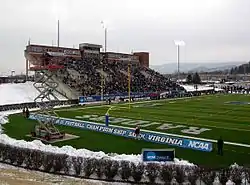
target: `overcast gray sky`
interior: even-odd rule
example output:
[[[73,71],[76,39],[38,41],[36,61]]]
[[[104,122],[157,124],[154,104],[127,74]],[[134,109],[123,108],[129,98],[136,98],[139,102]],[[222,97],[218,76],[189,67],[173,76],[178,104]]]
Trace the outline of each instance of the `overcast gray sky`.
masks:
[[[57,19],[60,19],[61,36],[60,45],[69,47],[78,46],[79,43],[88,42],[99,44],[104,44],[104,32],[100,23],[103,19],[108,27],[108,51],[128,52],[135,51],[146,51],[150,52],[150,64],[154,65],[172,62],[176,60],[176,49],[173,42],[174,39],[182,39],[186,42],[186,46],[181,49],[181,58],[182,62],[227,61],[246,61],[250,60],[250,0],[1,0],[0,11],[0,72],[7,72],[11,70],[24,71],[25,65],[25,60],[23,54],[24,50],[29,38],[31,38],[31,43],[52,45],[52,41],[56,42]]]

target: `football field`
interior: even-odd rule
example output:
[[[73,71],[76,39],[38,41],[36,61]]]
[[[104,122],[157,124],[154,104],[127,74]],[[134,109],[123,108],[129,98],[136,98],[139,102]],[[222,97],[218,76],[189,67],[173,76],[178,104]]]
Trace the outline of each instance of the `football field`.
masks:
[[[170,99],[154,101],[130,103],[130,109],[128,104],[99,105],[82,107],[68,108],[57,110],[57,114],[61,117],[89,121],[104,124],[105,119],[105,115],[109,109],[110,120],[110,124],[125,127],[135,127],[138,123],[143,130],[148,130],[162,133],[173,134],[180,137],[189,138],[194,138],[214,142],[215,150],[212,152],[204,152],[187,149],[176,148],[176,157],[188,160],[194,163],[214,167],[219,167],[229,165],[235,162],[242,165],[250,165],[250,159],[250,96],[244,95],[211,95],[207,96],[179,99]],[[85,148],[97,151],[101,151],[113,153],[140,153],[142,148],[174,148],[164,144],[158,144],[115,136],[96,132],[63,126],[57,126],[65,131],[79,135],[80,139],[62,142],[55,144],[61,146],[67,144],[72,145],[77,148]],[[34,120],[22,120],[28,128],[23,127],[16,131],[8,127],[15,127],[10,124],[6,124],[6,130],[11,136],[22,139],[21,132],[27,133],[34,124]],[[222,137],[225,143],[224,150],[224,156],[218,156],[216,153],[216,142],[219,137]],[[16,125],[16,121],[21,120],[20,115],[10,116],[10,122]]]
[[[109,111],[110,119],[110,124],[134,128],[138,123],[142,128],[142,129],[188,136],[200,138],[217,140],[221,136],[225,141],[243,144],[250,144],[250,96],[238,95],[220,95],[216,96],[207,96],[181,99],[140,102],[131,103],[130,108],[128,104],[107,105],[57,111],[60,117],[64,117],[101,123],[105,124],[105,115],[111,106],[111,110]]]

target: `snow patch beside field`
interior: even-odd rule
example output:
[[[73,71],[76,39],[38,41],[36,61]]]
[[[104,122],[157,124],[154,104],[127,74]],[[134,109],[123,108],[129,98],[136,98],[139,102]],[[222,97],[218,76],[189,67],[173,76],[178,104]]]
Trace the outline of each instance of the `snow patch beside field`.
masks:
[[[39,93],[35,88],[33,85],[34,82],[25,82],[27,83],[22,83],[14,84],[10,83],[4,84],[0,84],[0,105],[15,104],[21,103],[34,102],[34,100],[39,94]],[[66,100],[65,98],[60,95],[58,95],[58,99],[61,100]]]
[[[136,164],[140,162],[142,162],[142,158],[141,154],[132,154],[128,155],[124,154],[107,154],[102,151],[96,152],[91,151],[86,149],[76,149],[71,146],[65,145],[67,146],[59,147],[50,145],[46,145],[44,144],[39,140],[30,141],[30,142],[23,140],[18,140],[11,138],[5,134],[1,134],[0,136],[0,143],[2,143],[18,147],[31,149],[38,150],[46,152],[50,152],[60,154],[66,154],[70,156],[80,156],[86,158],[93,158],[100,159],[104,158],[112,160],[120,161],[124,160],[126,161],[130,161]],[[8,122],[7,115],[19,112],[17,111],[10,111],[12,112],[7,112],[0,114],[0,124],[5,124]],[[168,162],[168,164],[185,165],[192,166],[195,164],[189,163],[190,162],[184,160],[180,160],[176,158],[173,162]]]

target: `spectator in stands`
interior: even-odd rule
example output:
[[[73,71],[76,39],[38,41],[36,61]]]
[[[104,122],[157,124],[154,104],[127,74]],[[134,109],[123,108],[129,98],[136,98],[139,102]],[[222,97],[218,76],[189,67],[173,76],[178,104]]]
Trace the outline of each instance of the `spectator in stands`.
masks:
[[[68,59],[65,69],[60,70],[60,76],[63,82],[79,92],[86,96],[95,95],[100,95],[103,87],[103,94],[109,94],[128,93],[128,75],[127,73],[128,65],[126,62],[118,61],[106,61],[106,60],[88,57],[89,58],[83,58],[78,61],[72,59]],[[166,91],[179,91],[181,87],[172,82],[166,77],[151,69],[145,67],[138,64],[131,64],[131,73],[130,77],[131,81],[131,91],[136,93],[141,92],[153,92],[158,93]],[[104,86],[101,85],[104,80]]]
[[[223,155],[223,148],[224,142],[222,138],[223,137],[220,137],[217,142],[217,147],[218,155],[224,156]]]

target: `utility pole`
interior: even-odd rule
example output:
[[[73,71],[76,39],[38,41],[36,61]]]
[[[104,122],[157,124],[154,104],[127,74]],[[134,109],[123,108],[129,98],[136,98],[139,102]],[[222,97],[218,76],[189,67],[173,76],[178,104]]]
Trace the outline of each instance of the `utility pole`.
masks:
[[[58,19],[57,30],[57,46],[59,49],[60,43],[60,24]]]

